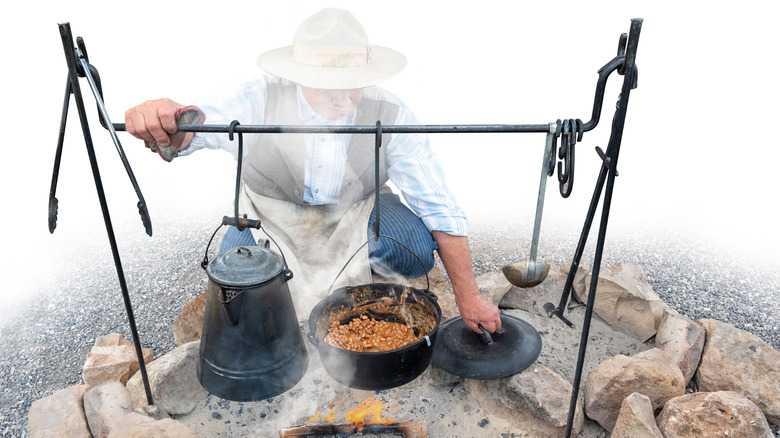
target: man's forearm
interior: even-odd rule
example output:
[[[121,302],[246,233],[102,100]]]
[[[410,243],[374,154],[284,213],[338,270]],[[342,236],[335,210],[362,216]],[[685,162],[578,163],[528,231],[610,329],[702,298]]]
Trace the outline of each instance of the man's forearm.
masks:
[[[439,231],[435,231],[431,234],[437,242],[439,255],[450,279],[461,316],[468,327],[477,332],[481,332],[480,325],[492,332],[501,327],[500,314],[497,307],[488,302],[481,294],[478,288],[471,263],[471,255],[467,238],[462,236],[455,236]]]
[[[476,282],[472,265],[471,255],[469,245],[466,237],[462,236],[455,236],[439,231],[432,231],[433,239],[438,243],[438,253],[453,286],[454,292],[457,300],[461,300],[466,298],[470,295],[480,295]]]

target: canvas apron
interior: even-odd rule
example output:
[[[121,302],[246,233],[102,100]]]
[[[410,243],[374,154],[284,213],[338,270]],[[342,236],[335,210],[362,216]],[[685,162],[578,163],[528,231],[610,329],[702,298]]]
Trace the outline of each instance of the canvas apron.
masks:
[[[368,240],[367,230],[369,218],[374,206],[374,195],[356,203],[350,210],[335,212],[316,206],[303,206],[257,194],[242,184],[240,208],[250,216],[259,219],[264,229],[280,247],[293,277],[288,283],[299,321],[307,321],[314,306],[327,295],[332,284],[332,290],[345,285],[367,284],[371,282],[368,245],[363,246]],[[257,241],[266,238],[262,230],[251,229],[253,235]],[[271,241],[271,247],[276,251],[275,244]]]

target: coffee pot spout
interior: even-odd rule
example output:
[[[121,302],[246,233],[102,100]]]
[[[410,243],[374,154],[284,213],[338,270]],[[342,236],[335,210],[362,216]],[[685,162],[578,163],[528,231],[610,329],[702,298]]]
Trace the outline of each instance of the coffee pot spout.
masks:
[[[221,287],[219,295],[219,302],[228,323],[232,326],[236,326],[238,323],[244,306],[246,291],[244,290],[234,290],[222,288]]]

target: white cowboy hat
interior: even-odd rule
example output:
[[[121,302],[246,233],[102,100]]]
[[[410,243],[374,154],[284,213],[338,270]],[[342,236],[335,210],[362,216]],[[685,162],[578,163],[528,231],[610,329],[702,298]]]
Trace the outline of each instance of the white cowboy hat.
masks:
[[[290,80],[306,87],[324,89],[354,89],[375,85],[396,75],[406,66],[406,59],[404,55],[394,50],[369,44],[365,29],[357,19],[346,10],[330,8],[324,9],[305,20],[296,30],[293,45],[269,51],[259,56],[257,60],[258,66],[271,74]]]

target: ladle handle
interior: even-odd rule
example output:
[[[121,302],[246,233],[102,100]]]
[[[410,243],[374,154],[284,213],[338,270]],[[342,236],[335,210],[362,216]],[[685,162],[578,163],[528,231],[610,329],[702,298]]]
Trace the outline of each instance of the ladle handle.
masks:
[[[548,173],[548,164],[552,151],[552,147],[555,137],[554,132],[548,132],[546,138],[541,174],[540,179],[536,210],[530,255],[530,261],[529,266],[534,264],[536,260],[541,224]]]

